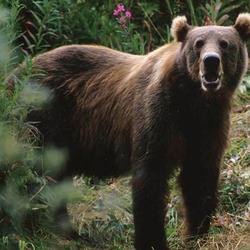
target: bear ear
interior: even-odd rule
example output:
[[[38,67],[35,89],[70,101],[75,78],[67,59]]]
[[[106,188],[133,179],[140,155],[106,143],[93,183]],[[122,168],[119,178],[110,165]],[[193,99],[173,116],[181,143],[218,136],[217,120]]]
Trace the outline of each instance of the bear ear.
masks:
[[[238,32],[241,38],[245,41],[250,38],[250,14],[248,13],[241,13],[236,20],[234,27]]]
[[[187,22],[187,20],[185,16],[178,16],[173,19],[173,20],[171,28],[171,34],[175,40],[179,42],[183,42],[190,28],[190,27]]]

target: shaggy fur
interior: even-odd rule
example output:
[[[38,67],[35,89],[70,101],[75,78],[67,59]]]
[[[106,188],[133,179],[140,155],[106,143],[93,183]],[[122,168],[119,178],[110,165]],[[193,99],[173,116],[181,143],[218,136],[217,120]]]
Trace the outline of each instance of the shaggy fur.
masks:
[[[53,100],[41,110],[33,111],[28,115],[28,121],[39,121],[36,126],[44,136],[45,144],[51,144],[67,150],[69,156],[66,168],[55,178],[60,179],[77,174],[95,175],[99,177],[117,176],[132,169],[133,206],[135,230],[135,249],[145,250],[154,249],[159,250],[168,249],[166,241],[164,224],[166,209],[166,195],[168,191],[167,181],[174,169],[180,167],[180,185],[182,190],[185,212],[186,236],[204,235],[208,232],[211,217],[216,208],[218,183],[220,164],[226,144],[228,134],[231,97],[246,71],[247,63],[247,52],[244,42],[250,37],[250,14],[241,14],[237,20],[235,26],[227,27],[210,26],[204,27],[193,27],[188,25],[185,17],[178,17],[173,21],[172,32],[176,41],[166,45],[144,56],[132,55],[115,51],[104,47],[79,45],[65,46],[37,56],[34,60],[34,72],[45,72],[42,76],[33,77],[29,83],[35,82],[47,87],[53,91]],[[59,227],[63,217],[67,222],[66,207],[62,206],[55,214]],[[17,72],[7,80],[11,83],[18,74]],[[63,234],[69,234],[67,228],[61,228]]]

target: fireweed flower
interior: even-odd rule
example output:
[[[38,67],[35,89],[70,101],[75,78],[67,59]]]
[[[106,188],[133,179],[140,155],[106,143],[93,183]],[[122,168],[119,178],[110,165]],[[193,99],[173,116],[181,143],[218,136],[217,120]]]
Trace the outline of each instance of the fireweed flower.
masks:
[[[119,20],[122,25],[124,22],[124,21],[123,17],[120,17]]]
[[[118,16],[120,12],[118,12],[120,11],[115,9],[113,13],[113,15]]]
[[[118,4],[117,6],[119,11],[122,12],[126,11],[125,10],[125,8],[123,4]]]
[[[123,29],[127,30],[128,29],[126,25],[124,24],[122,24]]]
[[[114,16],[117,16],[117,19],[121,25],[123,29],[127,32],[128,28],[126,22],[126,21],[131,19],[132,15],[130,11],[125,11],[125,7],[124,6],[122,3],[118,3],[120,4],[117,4],[117,9],[114,10],[113,13]]]
[[[130,11],[126,11],[125,14],[127,19],[131,19],[132,15]]]

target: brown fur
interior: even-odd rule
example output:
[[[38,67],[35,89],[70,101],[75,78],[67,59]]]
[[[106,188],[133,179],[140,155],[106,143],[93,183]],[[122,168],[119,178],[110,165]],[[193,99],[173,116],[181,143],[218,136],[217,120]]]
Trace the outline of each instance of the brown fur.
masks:
[[[132,169],[133,206],[135,229],[135,247],[142,250],[153,249],[168,249],[165,236],[164,221],[166,209],[166,195],[168,191],[167,181],[174,169],[180,167],[180,185],[182,189],[185,213],[186,236],[204,235],[208,232],[211,217],[215,210],[218,202],[217,195],[220,164],[226,144],[229,126],[229,114],[232,95],[246,71],[247,63],[247,54],[244,41],[249,38],[250,22],[249,14],[242,14],[238,18],[234,27],[220,27],[216,26],[200,27],[189,26],[184,17],[178,17],[173,21],[172,32],[176,41],[166,45],[142,57],[119,52],[100,46],[75,45],[62,47],[35,57],[33,72],[44,72],[44,76],[34,76],[29,83],[37,82],[53,91],[53,101],[41,110],[33,111],[28,115],[28,121],[41,121],[36,125],[45,138],[45,145],[52,143],[56,146],[67,150],[69,157],[66,169],[56,176],[59,179],[76,174],[83,173],[100,177],[117,176]],[[67,221],[65,204],[55,211],[55,219],[59,229],[63,219]],[[15,72],[7,81],[12,82],[19,72]],[[64,228],[64,234],[70,233]]]

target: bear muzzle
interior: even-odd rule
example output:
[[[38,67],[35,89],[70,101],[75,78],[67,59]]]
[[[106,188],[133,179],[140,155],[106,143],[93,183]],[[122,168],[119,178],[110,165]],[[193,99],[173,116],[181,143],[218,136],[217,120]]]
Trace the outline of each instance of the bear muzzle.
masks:
[[[205,91],[215,91],[219,90],[221,86],[222,70],[221,61],[220,56],[216,53],[207,53],[203,56],[200,69],[200,73],[202,88]]]

